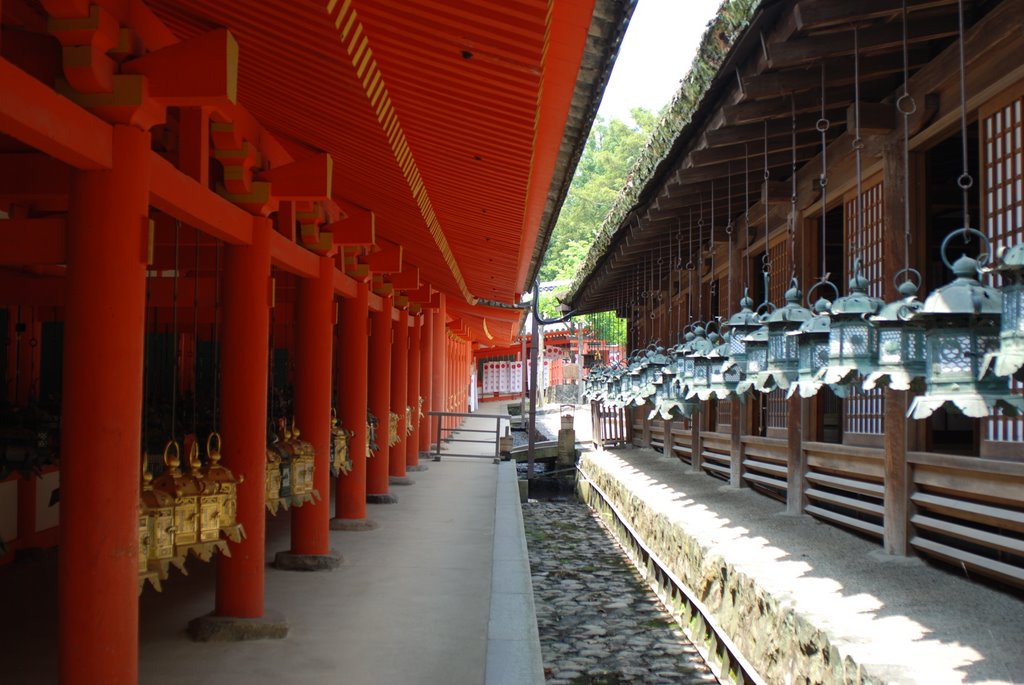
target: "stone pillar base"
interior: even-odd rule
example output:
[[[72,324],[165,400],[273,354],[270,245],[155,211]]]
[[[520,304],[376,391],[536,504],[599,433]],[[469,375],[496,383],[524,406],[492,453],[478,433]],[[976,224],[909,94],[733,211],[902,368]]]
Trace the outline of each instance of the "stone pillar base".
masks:
[[[327,554],[297,554],[290,552],[278,552],[275,557],[274,567],[280,570],[299,571],[327,571],[335,569],[341,565],[342,557],[333,549]]]
[[[407,472],[420,472],[429,470],[428,466],[424,464],[416,464],[418,465],[407,466],[406,468]],[[423,453],[421,453],[420,459],[424,459],[427,458],[423,456],[422,457]]]
[[[196,618],[189,622],[187,632],[195,642],[227,642],[268,639],[284,639],[290,630],[287,622],[279,612],[266,611],[264,616],[256,618],[244,618],[221,616],[210,614]]]
[[[399,501],[397,497],[389,493],[382,494],[367,494],[366,498],[367,504],[395,504]]]
[[[409,486],[415,484],[415,481],[410,478],[403,476],[389,476],[389,485],[405,486]]]
[[[336,531],[367,531],[376,529],[380,526],[376,521],[367,518],[359,519],[346,519],[332,518],[330,521],[330,529]]]

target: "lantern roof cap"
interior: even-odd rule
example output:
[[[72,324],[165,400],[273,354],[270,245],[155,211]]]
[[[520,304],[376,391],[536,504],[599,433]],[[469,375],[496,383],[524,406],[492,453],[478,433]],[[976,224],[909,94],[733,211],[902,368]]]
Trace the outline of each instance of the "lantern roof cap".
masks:
[[[800,304],[802,298],[802,294],[799,288],[797,279],[794,277],[791,281],[791,285],[784,295],[787,304],[780,308],[775,309],[762,320],[769,324],[800,323],[810,318],[812,314],[810,310]]]
[[[1001,315],[1002,298],[999,291],[982,285],[977,278],[979,267],[977,260],[962,255],[952,266],[956,278],[950,283],[937,289],[929,295],[917,314],[926,316],[931,315]]]

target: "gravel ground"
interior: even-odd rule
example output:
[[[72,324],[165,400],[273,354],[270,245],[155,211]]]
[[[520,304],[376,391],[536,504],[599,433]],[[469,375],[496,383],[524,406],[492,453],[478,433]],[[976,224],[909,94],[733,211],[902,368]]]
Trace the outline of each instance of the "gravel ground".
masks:
[[[551,685],[617,685],[626,683],[690,685],[718,683],[701,657],[664,610],[589,508],[577,502],[530,501],[523,509],[530,558],[535,604],[547,682]]]

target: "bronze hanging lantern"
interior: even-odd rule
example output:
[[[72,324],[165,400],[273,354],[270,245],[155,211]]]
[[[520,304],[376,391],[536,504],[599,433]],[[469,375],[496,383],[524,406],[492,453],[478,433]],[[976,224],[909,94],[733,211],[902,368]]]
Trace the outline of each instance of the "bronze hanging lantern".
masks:
[[[925,340],[925,332],[920,320],[916,320],[914,315],[924,305],[916,296],[919,288],[920,274],[915,270],[907,268],[901,271],[907,276],[896,286],[901,298],[883,306],[871,319],[878,332],[878,357],[876,369],[865,375],[862,388],[867,391],[879,387],[888,387],[894,390],[910,390],[916,381],[925,376],[927,351]],[[916,276],[916,282],[911,276]]]
[[[940,257],[957,278],[930,294],[911,320],[919,321],[924,328],[927,351],[925,376],[926,392],[914,398],[907,415],[916,419],[926,418],[945,404],[972,418],[988,417],[998,408],[1006,415],[1016,415],[1024,411],[1024,399],[1011,393],[1006,380],[984,366],[985,357],[998,351],[1002,308],[1001,295],[996,289],[983,286],[977,278],[980,268],[979,261],[963,255],[951,265],[946,254],[951,238],[958,235],[974,234],[987,246],[986,236],[972,227],[954,230],[943,242]]]
[[[822,296],[813,304],[813,315],[804,321],[797,330],[787,333],[796,340],[798,355],[797,379],[790,385],[787,398],[799,393],[800,397],[809,398],[815,396],[823,384],[820,373],[827,363],[829,350],[829,340],[831,321],[829,314],[831,302]],[[810,289],[808,299],[820,285],[830,285],[835,291],[835,287],[829,280],[821,280]]]
[[[868,281],[862,272],[861,261],[858,257],[854,262],[854,274],[848,285],[848,295],[838,298],[831,306],[829,338],[829,352],[827,365],[820,372],[822,381],[830,386],[837,396],[846,397],[850,384],[854,382],[858,374],[867,375],[877,370],[878,342],[878,331],[871,319],[884,305],[883,300],[867,295]]]
[[[999,265],[987,270],[1001,277],[1003,283],[999,289],[1002,299],[1001,320],[999,338],[999,350],[990,355],[986,368],[991,367],[996,376],[1013,376],[1019,380],[1024,380],[1024,300],[1024,244],[1019,244],[1007,249],[1002,247],[999,251],[1000,260]]]
[[[206,446],[208,461],[204,475],[204,481],[216,489],[216,493],[220,496],[220,508],[218,515],[220,533],[230,540],[237,543],[246,537],[242,524],[237,521],[237,504],[238,486],[244,481],[244,477],[240,473],[237,477],[227,468],[221,464],[221,437],[219,433],[213,431],[208,437]],[[230,557],[229,550],[225,546],[224,553]]]

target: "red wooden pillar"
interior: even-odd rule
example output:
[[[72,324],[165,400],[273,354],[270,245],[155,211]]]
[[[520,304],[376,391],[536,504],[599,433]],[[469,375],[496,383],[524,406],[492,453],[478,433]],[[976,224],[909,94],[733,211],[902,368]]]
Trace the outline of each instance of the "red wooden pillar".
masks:
[[[418,457],[421,429],[420,411],[421,383],[421,315],[411,318],[408,380],[408,404],[412,407],[411,426],[411,431],[406,442],[406,464],[407,468],[417,467],[413,470],[418,470],[419,463]]]
[[[391,381],[390,385],[391,403],[391,411],[398,415],[398,441],[391,449],[389,461],[389,477],[401,479],[406,477],[406,409],[408,405],[409,333],[409,314],[407,308],[402,308],[393,326],[394,333],[391,360]]]
[[[429,452],[434,421],[429,417],[429,413],[434,408],[432,393],[433,367],[433,343],[434,317],[431,310],[425,310],[422,316],[422,320],[420,336],[420,393],[424,400],[423,407],[424,418],[419,435],[419,450],[424,453]]]
[[[439,293],[438,298],[439,305],[435,312],[433,338],[433,350],[432,407],[434,411],[444,412],[448,410],[446,381],[447,375],[447,338],[445,334],[446,324],[446,297],[444,293]],[[433,432],[432,439],[436,444],[443,436],[436,434],[435,422],[430,422]]]
[[[331,368],[334,318],[333,259],[320,257],[318,278],[299,280],[296,307],[297,333],[295,400],[295,425],[301,430],[301,438],[310,442],[315,452],[314,487],[321,496],[319,502],[309,502],[294,510],[291,519],[291,556],[328,556],[316,563],[306,559],[293,564],[289,555],[279,555],[277,565],[284,568],[319,569],[335,567],[340,560],[329,554],[329,529]]]
[[[129,685],[138,681],[138,531],[146,263],[148,250],[148,219],[150,135],[131,126],[114,126],[111,170],[73,172],[70,193],[66,253],[67,257],[65,337],[63,375],[60,556],[58,574],[59,616],[59,672],[62,685],[103,683]]]
[[[378,420],[377,437],[376,441],[378,448],[376,455],[369,460],[367,467],[367,501],[374,503],[390,503],[397,501],[388,494],[389,478],[389,449],[388,444],[390,401],[391,355],[392,347],[392,295],[382,296],[382,310],[371,314],[371,329],[369,363],[369,407]]]
[[[367,470],[367,443],[368,369],[369,358],[368,331],[368,284],[360,281],[356,286],[356,297],[342,300],[341,313],[342,332],[338,352],[338,398],[339,418],[344,428],[354,433],[349,442],[349,452],[352,463],[351,472],[337,479],[335,519],[331,523],[332,528],[341,530],[357,527],[355,522],[366,522]]]
[[[257,618],[264,616],[265,530],[265,485],[268,375],[271,291],[270,268],[270,220],[254,216],[252,245],[246,246],[226,245],[222,277],[223,321],[223,339],[221,358],[220,422],[224,448],[224,463],[237,475],[244,476],[244,482],[238,489],[238,519],[246,531],[246,539],[231,546],[232,556],[218,558],[215,614],[226,617]]]

